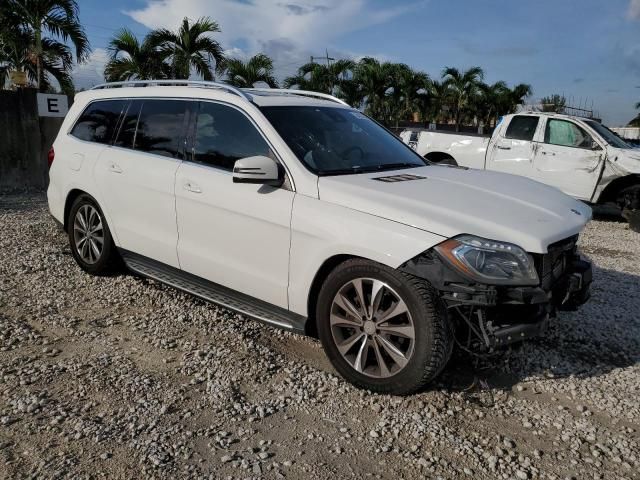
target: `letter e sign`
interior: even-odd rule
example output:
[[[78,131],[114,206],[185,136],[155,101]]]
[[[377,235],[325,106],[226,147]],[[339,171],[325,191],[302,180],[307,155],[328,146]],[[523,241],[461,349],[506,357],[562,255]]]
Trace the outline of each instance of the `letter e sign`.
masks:
[[[38,112],[40,117],[64,117],[68,111],[68,101],[66,95],[49,94],[39,93],[37,94]]]

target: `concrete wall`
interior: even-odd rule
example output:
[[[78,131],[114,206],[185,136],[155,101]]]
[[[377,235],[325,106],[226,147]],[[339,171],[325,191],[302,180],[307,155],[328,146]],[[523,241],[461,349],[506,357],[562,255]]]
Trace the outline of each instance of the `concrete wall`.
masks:
[[[44,189],[47,185],[48,179],[47,153],[55,138],[62,123],[62,118],[38,117],[36,89],[22,89],[17,91],[0,91],[0,190]]]

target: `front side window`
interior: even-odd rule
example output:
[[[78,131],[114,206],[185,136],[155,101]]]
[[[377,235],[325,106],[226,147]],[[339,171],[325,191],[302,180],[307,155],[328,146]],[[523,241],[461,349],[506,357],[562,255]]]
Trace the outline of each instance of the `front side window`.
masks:
[[[398,138],[358,111],[337,107],[303,106],[271,106],[260,108],[263,113],[297,157],[307,168],[319,175],[330,175],[353,174],[375,171],[420,167],[425,167],[425,161]]]
[[[134,149],[145,152],[175,158],[181,158],[183,149],[186,110],[188,102],[181,100],[143,100],[142,109],[139,116],[137,128],[134,140]]]
[[[78,120],[71,131],[71,135],[81,140],[103,144],[107,144],[112,141],[119,118],[126,103],[124,100],[107,100],[93,102],[87,107]]]
[[[269,146],[260,133],[248,118],[242,113],[236,109],[228,106],[209,102],[201,102],[196,119],[193,153],[193,160],[227,170],[232,170],[236,160],[253,156],[267,156],[274,157],[270,150]]]
[[[589,134],[580,127],[573,123],[565,120],[549,119],[546,126],[545,133],[545,143],[553,145],[563,146],[577,148],[591,148],[592,140]]]
[[[540,118],[536,116],[531,116],[517,115],[512,118],[506,131],[505,136],[507,138],[517,140],[532,141]]]

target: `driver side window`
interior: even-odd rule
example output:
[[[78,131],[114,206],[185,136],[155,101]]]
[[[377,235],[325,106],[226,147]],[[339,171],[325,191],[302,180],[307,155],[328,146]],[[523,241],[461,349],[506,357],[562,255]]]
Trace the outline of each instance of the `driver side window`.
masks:
[[[563,146],[577,148],[591,148],[593,140],[589,134],[582,128],[570,121],[554,119],[548,119],[545,131],[545,143],[553,145]]]
[[[236,109],[225,105],[207,102],[201,102],[197,113],[193,149],[193,160],[199,162],[231,171],[236,160],[253,156],[268,156],[275,158],[271,152],[269,146],[252,122],[242,113]]]

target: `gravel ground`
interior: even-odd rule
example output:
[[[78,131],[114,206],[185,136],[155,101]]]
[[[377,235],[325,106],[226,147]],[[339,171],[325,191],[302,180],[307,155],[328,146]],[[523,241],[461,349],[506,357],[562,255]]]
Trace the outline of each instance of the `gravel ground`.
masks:
[[[592,301],[577,313],[561,314],[545,338],[518,347],[490,363],[479,364],[459,355],[430,390],[405,398],[376,395],[353,388],[334,373],[317,341],[269,327],[156,283],[127,274],[106,278],[89,277],[74,264],[65,238],[49,217],[43,195],[0,195],[0,478],[98,478],[410,478],[599,479],[640,478],[640,296],[640,238],[623,223],[593,220],[582,237],[580,249],[596,263]]]

